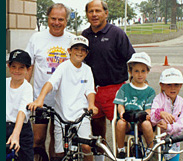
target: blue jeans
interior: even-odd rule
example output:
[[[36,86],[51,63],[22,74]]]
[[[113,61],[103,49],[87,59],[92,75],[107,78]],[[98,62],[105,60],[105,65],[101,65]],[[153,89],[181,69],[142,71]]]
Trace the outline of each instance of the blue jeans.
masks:
[[[24,123],[20,134],[20,149],[18,153],[18,161],[33,161],[34,159],[33,142],[33,134],[31,126],[30,121],[28,123]],[[10,122],[6,122],[6,143],[9,137],[12,133],[15,126],[15,123]]]

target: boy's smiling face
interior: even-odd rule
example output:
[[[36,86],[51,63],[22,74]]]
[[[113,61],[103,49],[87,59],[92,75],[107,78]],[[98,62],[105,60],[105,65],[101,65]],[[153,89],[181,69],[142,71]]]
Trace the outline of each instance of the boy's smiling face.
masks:
[[[24,80],[25,77],[28,71],[28,70],[25,64],[20,63],[18,62],[14,61],[10,64],[12,65],[8,64],[10,74],[12,78],[12,80],[19,81]]]
[[[84,60],[88,53],[88,50],[85,45],[79,44],[74,45],[71,49],[70,47],[68,50],[68,51],[70,55],[70,59],[74,66],[78,68],[81,67],[81,64],[83,60]]]

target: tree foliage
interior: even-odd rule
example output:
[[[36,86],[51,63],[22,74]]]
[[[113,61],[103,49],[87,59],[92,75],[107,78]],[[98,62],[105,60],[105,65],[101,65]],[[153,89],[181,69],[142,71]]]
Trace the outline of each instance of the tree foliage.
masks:
[[[125,16],[125,1],[123,0],[105,0],[108,5],[109,14],[108,17],[109,22],[113,21],[119,18],[124,18]],[[127,6],[127,14],[128,20],[130,20],[136,15],[133,8],[131,8],[128,4]]]
[[[46,15],[47,11],[48,7],[49,7],[53,4],[55,3],[51,0],[37,0],[37,23],[38,31],[40,31],[40,26],[42,25],[47,26],[47,13]]]
[[[135,4],[140,8],[140,12],[142,12],[144,16],[144,17],[148,17],[151,22],[153,22],[154,21],[156,17],[155,18],[156,8],[156,4],[152,1],[147,1],[149,2],[145,1],[143,1],[139,4]]]
[[[157,20],[157,17],[165,17],[165,23],[167,23],[167,20],[170,19],[171,19],[171,24],[172,28],[176,28],[176,23],[177,17],[179,17],[183,16],[182,12],[182,8],[181,8],[183,5],[179,4],[177,0],[150,0],[146,1],[142,1],[139,5],[137,4],[136,4],[140,9],[140,10],[145,16],[149,17],[151,23],[154,19]],[[156,12],[159,11],[158,13]],[[153,16],[153,20],[152,19]]]

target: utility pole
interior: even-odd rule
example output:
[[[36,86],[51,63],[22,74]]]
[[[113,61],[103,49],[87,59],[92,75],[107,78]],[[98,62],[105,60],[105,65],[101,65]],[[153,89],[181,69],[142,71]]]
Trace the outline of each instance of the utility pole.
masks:
[[[77,34],[77,10],[76,8],[75,17],[75,22],[76,32],[76,36]]]
[[[127,6],[128,0],[125,0],[125,21],[124,32],[126,33],[127,20]]]

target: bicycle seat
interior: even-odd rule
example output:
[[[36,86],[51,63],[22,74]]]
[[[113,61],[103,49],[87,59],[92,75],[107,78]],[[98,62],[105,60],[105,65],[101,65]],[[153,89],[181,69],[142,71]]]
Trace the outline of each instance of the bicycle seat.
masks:
[[[134,122],[137,123],[138,122],[142,122],[146,120],[146,115],[148,115],[147,112],[139,110],[127,110],[129,111],[125,111],[124,115],[123,113],[123,117],[126,121],[130,122]]]

